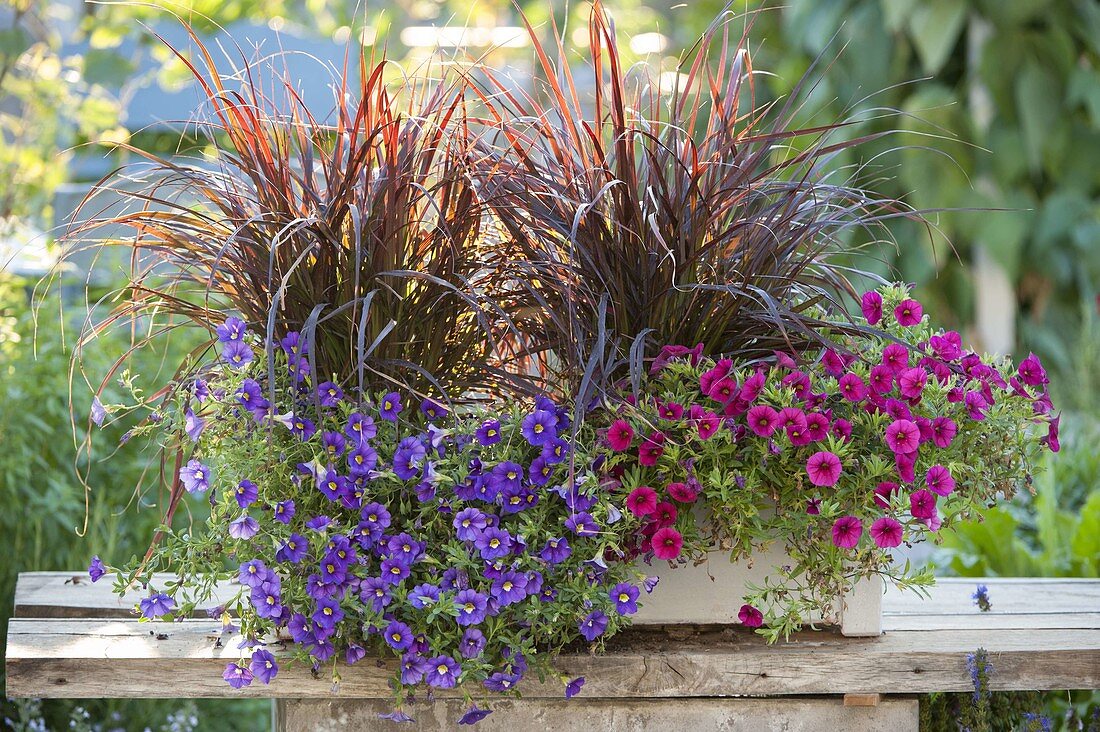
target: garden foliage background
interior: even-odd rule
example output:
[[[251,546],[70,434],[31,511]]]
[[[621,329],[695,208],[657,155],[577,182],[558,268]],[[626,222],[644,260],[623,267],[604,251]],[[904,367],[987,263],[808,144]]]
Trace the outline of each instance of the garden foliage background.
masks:
[[[968,575],[1100,575],[1100,376],[1095,373],[1100,354],[1100,6],[1094,0],[788,0],[754,18],[754,67],[771,72],[756,78],[758,97],[783,96],[818,57],[825,67],[806,101],[804,125],[859,119],[841,134],[853,136],[900,127],[904,133],[882,139],[878,157],[835,160],[839,170],[861,163],[875,166],[876,187],[921,209],[1005,209],[941,212],[931,233],[905,221],[894,232],[899,245],[853,251],[861,266],[917,283],[917,295],[938,321],[989,347],[1038,352],[1052,372],[1056,405],[1065,411],[1063,450],[1037,485],[1037,495],[989,512],[988,520],[949,539],[943,570]],[[430,52],[410,29],[459,24],[488,29],[521,25],[509,0],[365,0],[194,0],[99,6],[75,0],[5,0],[0,11],[0,258],[0,529],[10,560],[0,565],[0,633],[10,610],[14,576],[19,570],[83,568],[92,552],[120,560],[143,548],[158,513],[134,503],[132,489],[154,452],[149,446],[131,440],[107,464],[101,463],[129,425],[112,425],[93,455],[78,454],[69,416],[70,396],[77,415],[86,415],[92,397],[78,376],[69,394],[69,354],[82,311],[82,278],[55,289],[36,323],[29,305],[35,268],[12,264],[47,245],[75,195],[122,159],[82,143],[126,140],[164,155],[176,148],[178,131],[133,125],[129,103],[142,88],[174,89],[185,75],[137,21],[158,25],[170,19],[154,6],[170,6],[206,33],[228,24],[243,46],[248,26],[322,42],[361,38],[414,66]],[[630,59],[673,71],[676,58],[725,6],[724,0],[607,0]],[[79,728],[170,729],[208,728],[225,711],[205,701],[194,715],[177,702],[103,703],[84,715],[72,705],[3,710],[12,721],[45,718],[49,728],[67,727],[73,714]],[[567,32],[583,28],[580,5],[532,0],[519,5],[547,35],[549,12]],[[259,702],[231,711],[241,729],[263,728],[267,706]],[[95,384],[122,344],[102,343],[86,369]],[[491,50],[493,64],[530,65],[530,47]],[[980,327],[982,302],[1009,309],[992,315],[1011,326],[995,335]],[[74,533],[84,522],[84,494],[75,470],[84,465],[93,486],[87,535]],[[151,379],[161,365],[157,353],[146,352],[134,367],[135,379]],[[737,1],[733,10],[757,9],[762,3]],[[1051,702],[1050,711],[1064,711],[1064,694]],[[183,336],[161,352],[188,348]],[[586,39],[568,35],[580,55]],[[59,300],[70,301],[58,318]]]

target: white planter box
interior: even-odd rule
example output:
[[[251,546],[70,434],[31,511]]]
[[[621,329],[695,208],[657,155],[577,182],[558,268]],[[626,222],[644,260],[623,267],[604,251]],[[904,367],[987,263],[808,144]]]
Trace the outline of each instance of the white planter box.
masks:
[[[738,615],[748,583],[762,587],[766,576],[790,561],[780,542],[776,542],[767,550],[756,555],[751,561],[730,562],[728,552],[710,552],[705,563],[670,568],[666,561],[654,560],[652,566],[639,562],[637,567],[648,575],[660,577],[658,585],[650,595],[642,594],[640,611],[633,617],[634,625],[697,624],[739,625]],[[885,586],[879,577],[859,581],[849,593],[835,601],[828,615],[803,618],[806,624],[839,626],[844,636],[876,636],[882,633],[882,598]]]

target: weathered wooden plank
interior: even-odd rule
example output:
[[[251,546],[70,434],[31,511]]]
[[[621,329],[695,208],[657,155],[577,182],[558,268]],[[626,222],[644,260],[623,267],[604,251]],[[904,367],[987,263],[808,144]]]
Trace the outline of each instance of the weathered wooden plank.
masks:
[[[883,621],[884,631],[943,630],[992,629],[1016,629],[1023,631],[1034,629],[1100,629],[1100,611],[1089,613],[1054,613],[1004,614],[982,613],[976,611],[968,614],[937,614],[923,615],[915,614],[884,616]]]
[[[886,698],[876,707],[845,707],[838,698],[770,699],[709,699],[615,700],[593,699],[586,696],[573,700],[492,700],[493,713],[477,724],[478,732],[515,732],[519,730],[547,729],[557,732],[591,732],[595,730],[615,730],[619,732],[682,732],[686,730],[724,730],[728,732],[757,732],[761,730],[785,730],[789,732],[817,732],[825,728],[855,732],[918,732],[918,700],[909,698]],[[383,700],[339,700],[281,700],[278,705],[276,732],[338,732],[381,728],[378,715],[392,710],[390,702]],[[403,710],[416,720],[416,729],[426,732],[460,729],[456,724],[468,706],[459,700],[440,701],[409,704]]]
[[[900,591],[895,588],[888,588],[883,603],[884,618],[900,615],[961,615],[972,614],[985,618],[995,615],[1050,613],[1100,613],[1100,580],[1080,578],[940,578],[929,591],[931,597],[927,600],[915,592]],[[971,597],[979,584],[987,586],[992,607],[988,613],[980,612]]]
[[[134,617],[136,603],[148,593],[138,588],[121,597],[113,592],[111,579],[106,577],[95,583],[91,582],[86,572],[30,572],[18,574],[14,605],[14,617],[63,618],[97,618],[112,617],[119,618]],[[206,610],[217,606],[240,590],[240,585],[226,582],[219,584],[214,597],[200,604],[195,615],[204,615]],[[166,573],[154,575],[154,586],[161,588],[175,576]]]
[[[610,698],[869,693],[922,693],[934,691],[963,691],[972,688],[965,657],[979,647],[986,648],[996,669],[990,684],[995,689],[1100,688],[1100,630],[971,630],[898,631],[870,639],[844,638],[833,632],[805,632],[788,642],[767,647],[758,635],[728,630],[671,636],[659,631],[630,630],[609,641],[605,655],[564,655],[556,665],[569,677],[586,676],[588,696]],[[236,637],[215,646],[217,624],[199,620],[152,624],[133,621],[14,619],[9,626],[7,682],[10,696],[79,697],[235,696],[219,678],[225,662],[238,656]],[[251,696],[325,698],[333,692],[326,672],[316,680],[304,666],[285,668],[271,686],[256,684],[238,693]],[[388,698],[389,666],[365,661],[353,667],[341,667],[341,697]],[[561,697],[560,684],[530,685],[523,692],[532,697]]]

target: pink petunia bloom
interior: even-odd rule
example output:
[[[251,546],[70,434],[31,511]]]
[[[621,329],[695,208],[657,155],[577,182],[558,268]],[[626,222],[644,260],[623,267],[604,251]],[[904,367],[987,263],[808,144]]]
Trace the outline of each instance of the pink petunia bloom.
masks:
[[[905,299],[894,308],[894,316],[900,326],[909,327],[918,324],[921,320],[923,313],[922,305],[918,301],[911,299]]]
[[[786,407],[778,412],[779,427],[789,430],[793,427],[799,430],[803,430],[806,425],[805,415],[802,410],[796,407]]]
[[[845,365],[844,361],[840,355],[836,353],[833,349],[828,348],[824,350],[821,362],[827,373],[835,377],[839,377],[844,373]]]
[[[696,489],[683,482],[674,482],[667,486],[668,495],[674,500],[683,503],[694,503],[699,495]]]
[[[863,528],[862,524],[858,518],[854,516],[844,516],[837,519],[834,523],[832,529],[832,539],[835,546],[842,548],[854,548],[858,543],[863,533]]]
[[[892,343],[884,348],[881,363],[881,365],[888,369],[892,375],[898,375],[908,367],[909,351],[905,346],[896,343]]]
[[[901,544],[903,536],[903,527],[896,519],[889,517],[882,517],[873,522],[870,531],[873,540],[878,548],[894,548]]]
[[[874,490],[874,501],[876,505],[885,509],[890,507],[890,501],[893,495],[900,492],[900,487],[897,483],[885,481],[879,483]]]
[[[920,520],[926,525],[930,531],[935,532],[939,530],[942,524],[942,520],[936,511],[931,517]]]
[[[723,378],[728,374],[732,366],[732,361],[729,359],[720,359],[712,368],[705,372],[700,377],[700,391],[705,395],[709,395],[714,383]]]
[[[797,368],[797,364],[793,357],[786,353],[778,351],[773,351],[776,359],[776,366],[783,368],[792,369],[792,370]]]
[[[665,501],[658,503],[654,511],[654,519],[659,527],[674,525],[678,515],[677,508],[671,502]]]
[[[907,454],[915,452],[919,448],[920,436],[919,429],[915,423],[904,419],[897,419],[887,427],[885,433],[885,442],[892,451],[896,453]]]
[[[849,402],[858,402],[865,398],[868,389],[862,379],[857,374],[851,373],[847,373],[839,379],[838,384],[842,397]]]
[[[915,467],[917,453],[895,453],[895,465],[900,481],[907,483],[912,482],[915,478]]]
[[[894,398],[885,399],[883,410],[895,420],[906,420],[913,421],[913,415],[907,403],[901,400]]]
[[[951,494],[955,488],[955,481],[948,468],[939,464],[935,464],[927,472],[925,481],[928,489],[940,496],[946,496]]]
[[[851,422],[846,419],[838,418],[833,423],[830,431],[834,436],[846,441],[850,441],[853,428]]]
[[[761,626],[763,622],[763,615],[758,609],[745,603],[739,610],[738,617],[739,621],[748,628],[757,628]]]
[[[821,509],[822,499],[818,498],[812,498],[807,500],[806,513],[810,515],[819,515]]]
[[[639,448],[639,461],[642,466],[654,466],[664,451],[663,443],[665,442],[665,438],[664,434],[658,431],[653,433],[643,441]]]
[[[917,425],[920,435],[920,440],[921,444],[931,441],[933,438],[932,420],[924,417],[916,417],[912,420]]]
[[[1023,383],[1032,386],[1042,386],[1049,383],[1049,378],[1038,357],[1033,353],[1029,353],[1028,357],[1021,361],[1017,372]]]
[[[915,400],[920,398],[924,388],[927,383],[927,373],[921,368],[911,368],[905,370],[899,375],[897,380],[900,393],[906,398]]]
[[[881,320],[882,316],[882,306],[883,304],[881,295],[875,291],[868,291],[863,294],[861,298],[861,310],[868,324],[873,326],[878,324]]]
[[[624,420],[620,419],[614,421],[608,430],[607,438],[611,448],[618,453],[629,449],[634,435],[633,428]]]
[[[806,470],[811,483],[817,486],[834,486],[842,473],[842,465],[838,456],[828,451],[819,451],[809,458],[806,465]]]
[[[732,400],[739,391],[736,381],[728,377],[723,377],[714,383],[708,393],[710,398],[722,404],[725,404]]]
[[[800,399],[804,399],[810,394],[811,388],[811,382],[808,375],[800,371],[796,371],[789,374],[782,379],[782,385],[792,387],[796,397]]]
[[[1050,451],[1056,453],[1060,451],[1060,441],[1059,437],[1060,421],[1060,414],[1050,419],[1048,423],[1048,434],[1039,441],[1047,447]]]
[[[893,390],[894,374],[888,367],[882,365],[875,365],[870,372],[870,388],[877,394],[885,394]]]
[[[766,405],[758,405],[749,409],[747,416],[747,422],[750,430],[755,434],[762,437],[770,437],[775,431],[779,425],[779,416],[775,409]]]
[[[684,414],[684,409],[682,405],[674,402],[670,402],[659,405],[658,409],[658,415],[663,419],[673,421],[680,420]]]
[[[715,434],[716,434],[721,424],[721,418],[717,415],[710,412],[706,412],[695,420],[696,427],[698,436],[703,440],[707,440]]]
[[[682,536],[676,529],[669,527],[664,527],[657,530],[651,540],[651,546],[655,556],[659,559],[668,560],[676,559],[680,554],[682,548],[683,540]]]
[[[761,370],[757,370],[754,374],[746,379],[742,385],[739,397],[742,401],[751,402],[757,398],[766,384],[766,374]]]
[[[651,488],[647,486],[641,486],[634,489],[628,496],[626,501],[626,505],[629,511],[634,515],[639,517],[652,515],[656,510],[658,503],[658,497],[655,491]]]
[[[960,358],[962,354],[961,337],[959,333],[955,331],[949,331],[939,335],[934,335],[929,338],[929,344],[932,349],[938,358],[947,361],[952,361]]]
[[[821,441],[828,435],[830,426],[829,420],[827,416],[819,412],[815,412],[806,416],[806,433],[810,441]]]
[[[914,492],[910,495],[910,512],[915,518],[926,519],[933,517],[937,514],[936,503],[937,505],[937,496],[930,491],[925,489],[921,489]]]
[[[967,408],[969,417],[973,420],[978,421],[983,421],[986,416],[985,410],[989,408],[990,404],[984,395],[979,391],[967,391],[964,396],[964,402]]]
[[[957,433],[957,427],[954,421],[949,417],[937,417],[932,420],[932,440],[935,445],[940,448],[948,448]]]

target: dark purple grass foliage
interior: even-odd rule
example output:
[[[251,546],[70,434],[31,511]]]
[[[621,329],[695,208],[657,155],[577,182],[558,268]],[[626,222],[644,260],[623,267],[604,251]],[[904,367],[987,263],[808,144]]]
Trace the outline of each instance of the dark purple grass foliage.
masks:
[[[614,26],[597,2],[590,17],[587,68],[594,80],[574,78],[563,45],[548,50],[532,32],[540,90],[530,94],[512,89],[502,73],[485,68],[472,83],[486,111],[472,164],[503,240],[492,265],[516,285],[514,319],[524,338],[518,352],[539,362],[550,387],[578,393],[642,368],[642,360],[664,344],[703,345],[703,354],[766,358],[775,350],[798,352],[805,344],[823,341],[818,320],[804,312],[812,303],[838,304],[843,294],[852,294],[847,270],[829,260],[853,229],[879,230],[887,218],[914,214],[897,201],[877,198],[847,181],[836,183],[835,155],[870,141],[871,137],[831,141],[843,123],[795,130],[799,101],[812,83],[812,69],[783,104],[757,105],[746,34],[731,44],[728,13],[715,23],[682,62],[674,84],[636,67],[625,68],[618,52]],[[595,87],[594,101],[577,89]]]

